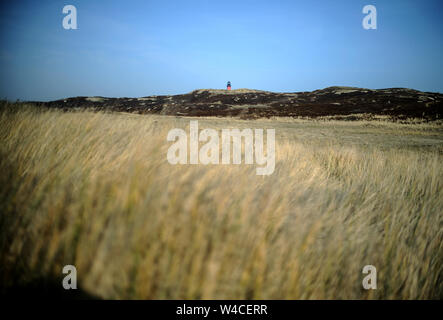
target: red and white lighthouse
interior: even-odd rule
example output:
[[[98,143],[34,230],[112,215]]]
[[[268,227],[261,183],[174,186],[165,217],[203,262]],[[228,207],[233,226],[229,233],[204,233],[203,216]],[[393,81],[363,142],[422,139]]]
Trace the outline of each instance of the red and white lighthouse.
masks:
[[[227,83],[227,90],[231,90],[231,83],[229,80]]]

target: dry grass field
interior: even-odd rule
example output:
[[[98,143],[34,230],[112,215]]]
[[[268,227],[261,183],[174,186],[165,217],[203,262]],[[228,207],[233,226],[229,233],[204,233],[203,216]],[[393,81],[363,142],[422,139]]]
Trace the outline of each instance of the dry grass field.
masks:
[[[188,128],[190,118],[81,111],[77,112],[45,111],[30,107],[13,110],[13,106],[4,106],[0,114],[0,280],[2,292],[37,283],[42,286],[50,280],[61,284],[63,265],[76,265],[79,288],[96,297],[116,299],[442,299],[443,294],[443,126],[439,123],[400,124],[387,121],[355,121],[280,119],[246,120],[223,118],[198,118],[200,128],[274,128],[276,132],[276,166],[273,175],[257,176],[254,165],[170,165],[165,158],[170,143],[165,140],[171,128]],[[363,290],[362,267],[373,264],[377,269],[377,290]]]

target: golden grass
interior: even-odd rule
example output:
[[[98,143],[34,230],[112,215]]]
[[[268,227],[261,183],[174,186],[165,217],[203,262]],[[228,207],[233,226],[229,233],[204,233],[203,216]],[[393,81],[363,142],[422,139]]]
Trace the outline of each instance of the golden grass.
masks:
[[[171,165],[166,160],[168,130],[175,127],[186,128],[189,118],[84,112],[40,111],[31,107],[17,111],[2,111],[0,118],[0,213],[0,240],[1,286],[3,291],[44,278],[54,278],[61,283],[63,266],[70,263],[77,267],[79,288],[102,298],[160,299],[438,299],[443,297],[442,276],[443,247],[442,221],[443,205],[442,178],[443,136],[441,126],[429,124],[406,125],[378,122],[311,121],[287,119],[249,120],[199,118],[199,128],[276,128],[276,170],[271,176],[256,176],[255,166]],[[378,273],[378,290],[362,289],[362,267],[369,264],[376,266]]]

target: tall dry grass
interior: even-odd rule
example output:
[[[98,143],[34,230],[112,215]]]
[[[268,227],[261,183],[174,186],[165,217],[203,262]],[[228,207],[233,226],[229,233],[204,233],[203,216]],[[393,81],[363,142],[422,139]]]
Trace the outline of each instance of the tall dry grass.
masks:
[[[43,277],[61,281],[63,265],[76,265],[80,289],[102,298],[158,299],[438,299],[443,297],[442,243],[443,191],[441,128],[426,125],[368,124],[337,122],[315,124],[309,121],[273,120],[242,121],[225,119],[201,119],[200,127],[276,127],[276,171],[270,176],[256,176],[254,166],[239,165],[221,166],[170,165],[166,159],[168,129],[176,127],[185,128],[190,119],[104,113],[43,111],[31,107],[18,110],[2,110],[0,118],[0,229],[0,279],[3,292],[37,281]],[[378,273],[378,290],[362,289],[362,267],[369,264],[376,266]],[[415,141],[435,138],[433,148],[404,148],[395,135],[397,131]],[[386,143],[365,139],[367,130],[385,137]],[[340,139],[336,136],[344,127],[356,134]]]

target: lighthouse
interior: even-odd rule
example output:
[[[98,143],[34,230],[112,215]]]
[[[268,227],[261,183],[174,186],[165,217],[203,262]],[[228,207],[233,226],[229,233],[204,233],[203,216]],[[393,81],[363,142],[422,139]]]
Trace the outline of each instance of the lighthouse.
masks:
[[[227,83],[227,90],[231,90],[231,83],[229,80]]]

